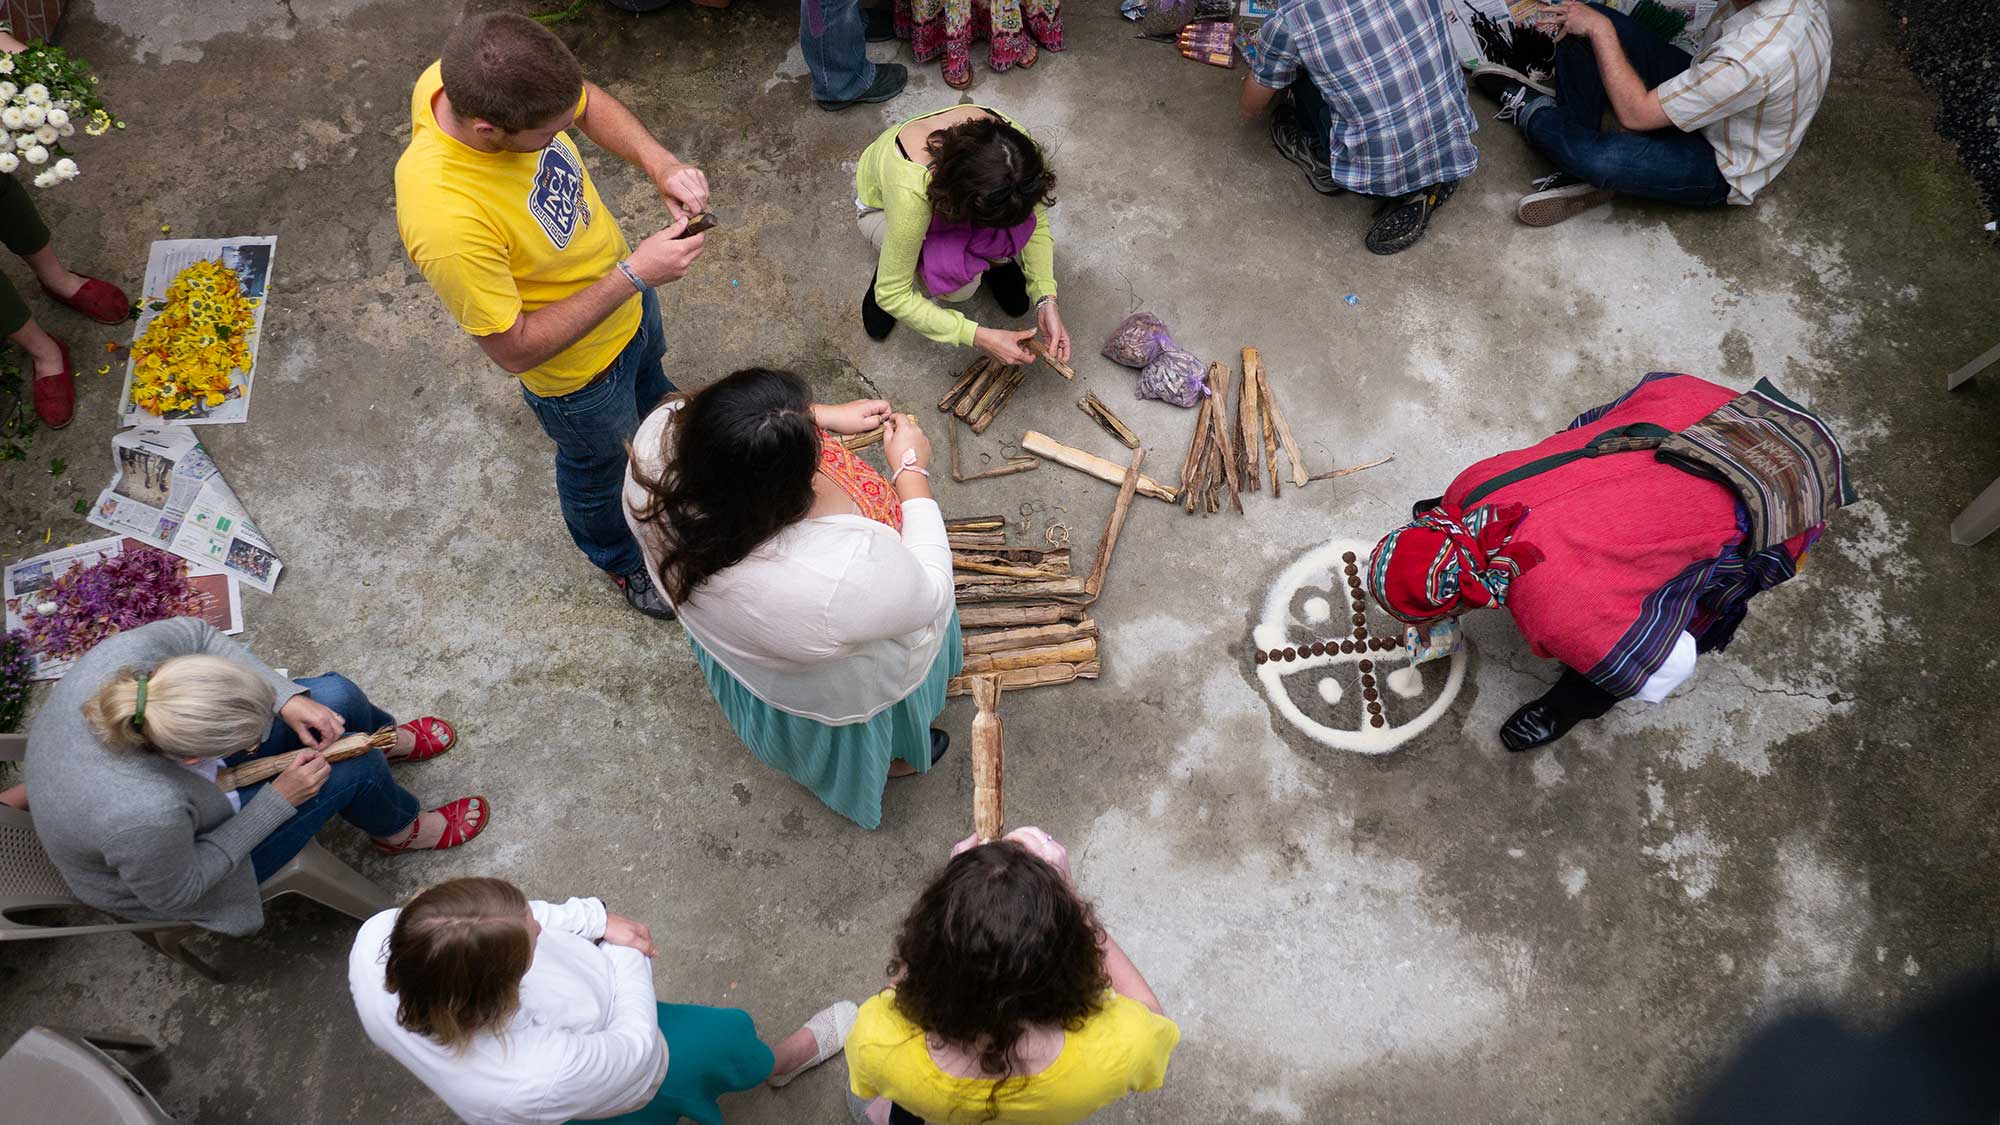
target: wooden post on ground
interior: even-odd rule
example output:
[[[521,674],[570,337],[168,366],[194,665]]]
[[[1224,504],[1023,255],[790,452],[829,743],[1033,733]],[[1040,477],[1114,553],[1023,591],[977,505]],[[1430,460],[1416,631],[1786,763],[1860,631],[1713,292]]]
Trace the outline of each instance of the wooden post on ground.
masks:
[[[970,686],[976,709],[971,729],[974,783],[974,810],[975,834],[981,844],[999,839],[1004,829],[1003,777],[1004,773],[1004,738],[1002,721],[997,713],[1001,690],[1000,677],[992,675],[971,677]]]

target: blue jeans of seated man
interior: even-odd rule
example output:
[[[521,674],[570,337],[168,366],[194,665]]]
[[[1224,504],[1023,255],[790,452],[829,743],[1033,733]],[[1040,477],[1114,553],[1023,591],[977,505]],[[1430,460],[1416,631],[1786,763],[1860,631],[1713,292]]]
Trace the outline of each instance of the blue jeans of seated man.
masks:
[[[864,24],[857,0],[801,0],[799,37],[802,54],[811,76],[812,97],[820,101],[845,101],[858,97],[874,82],[876,66],[866,57]]]
[[[1572,36],[1557,44],[1556,99],[1533,94],[1520,111],[1517,121],[1525,137],[1564,172],[1620,193],[1674,203],[1701,206],[1722,204],[1728,200],[1729,188],[1717,165],[1713,148],[1700,132],[1684,132],[1672,126],[1644,133],[1605,131],[1601,126],[1609,101],[1590,42]],[[1686,71],[1692,58],[1621,12],[1593,4],[1613,23],[1622,49],[1648,90]]]
[[[294,815],[257,845],[250,854],[257,881],[262,883],[304,849],[326,822],[337,815],[371,836],[391,836],[406,829],[421,811],[418,799],[391,779],[387,760],[379,750],[331,764],[328,778],[314,796],[297,808]],[[342,716],[348,733],[366,733],[394,723],[393,716],[372,704],[359,687],[337,673],[297,680],[311,698]],[[267,738],[257,749],[228,757],[226,764],[231,765],[299,749],[303,745],[283,718],[275,719]],[[237,791],[242,804],[247,805],[269,782],[260,782]]]
[[[556,487],[563,518],[574,542],[593,564],[619,578],[642,569],[643,557],[624,520],[622,498],[627,444],[643,419],[674,387],[662,371],[665,341],[657,291],[649,289],[642,295],[642,314],[637,332],[597,381],[563,396],[541,397],[523,388],[523,397],[556,447]]]

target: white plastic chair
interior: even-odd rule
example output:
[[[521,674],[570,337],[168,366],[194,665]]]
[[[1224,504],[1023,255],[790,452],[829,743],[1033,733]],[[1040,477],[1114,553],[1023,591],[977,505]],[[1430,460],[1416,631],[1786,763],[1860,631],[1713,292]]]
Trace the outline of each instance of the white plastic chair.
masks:
[[[47,1027],[32,1027],[0,1057],[0,1096],[4,1096],[4,1119],[9,1121],[109,1125],[163,1125],[174,1122],[146,1089],[106,1048],[137,1052],[144,1058],[160,1050],[157,1044],[143,1036],[69,1031]]]

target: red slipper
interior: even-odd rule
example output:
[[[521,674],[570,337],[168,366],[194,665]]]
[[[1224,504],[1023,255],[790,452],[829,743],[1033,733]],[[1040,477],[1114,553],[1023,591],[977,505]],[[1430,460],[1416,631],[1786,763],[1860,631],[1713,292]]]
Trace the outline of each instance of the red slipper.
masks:
[[[36,377],[32,380],[32,392],[36,412],[43,423],[51,429],[62,429],[73,419],[75,403],[74,373],[66,343],[56,340],[63,358],[63,369],[60,374]]]
[[[132,301],[117,285],[97,278],[87,276],[83,285],[72,295],[64,298],[43,284],[43,291],[57,301],[100,323],[117,324],[129,319],[132,314]]]
[[[457,736],[455,730],[449,722],[433,716],[424,716],[399,725],[398,729],[409,730],[414,736],[414,748],[409,754],[396,757],[394,761],[421,761],[442,754],[455,746]],[[440,728],[443,734],[441,739],[437,732]]]
[[[446,850],[466,843],[481,833],[490,822],[490,804],[482,797],[473,796],[461,798],[431,811],[442,814],[446,820],[446,828],[438,841],[427,850]],[[375,846],[385,854],[397,854],[411,850],[410,844],[390,845],[376,841]],[[467,813],[477,811],[479,817],[476,823],[471,822]]]

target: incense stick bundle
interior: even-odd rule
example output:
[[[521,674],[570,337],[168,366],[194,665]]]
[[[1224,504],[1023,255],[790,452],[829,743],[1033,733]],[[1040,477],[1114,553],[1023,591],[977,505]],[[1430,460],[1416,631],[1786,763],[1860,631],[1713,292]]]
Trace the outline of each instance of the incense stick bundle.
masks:
[[[971,428],[975,434],[983,434],[1025,380],[1026,372],[1024,368],[1009,367],[992,392],[975,409]]]
[[[1093,393],[1088,393],[1076,403],[1080,409],[1108,433],[1129,449],[1137,449],[1140,443],[1138,436]]]
[[[989,357],[981,356],[966,368],[958,377],[937,404],[939,411],[950,411],[958,402],[980,375],[993,365],[994,361]]]
[[[1056,603],[1029,604],[963,605],[958,609],[961,629],[1011,628],[1081,621],[1087,612],[1081,605]]]
[[[962,635],[963,651],[967,654],[989,654],[1047,645],[1060,645],[1084,638],[1097,636],[1097,623],[1087,618],[1075,623],[1057,623]]]
[[[1050,664],[1001,672],[997,676],[1001,689],[1007,691],[1063,684],[1079,679],[1097,679],[1101,674],[1101,666],[1095,661],[1079,664]],[[947,696],[962,696],[970,693],[972,681],[978,677],[961,676],[949,680]]]
[[[291,765],[303,751],[293,751],[254,760],[235,767],[220,769],[216,780],[218,787],[227,792],[273,778]],[[394,748],[396,727],[389,726],[370,733],[352,733],[337,740],[320,753],[329,762],[336,762],[361,756],[373,750],[388,750]]]
[[[1122,483],[1125,473],[1124,468],[1115,463],[1061,443],[1039,432],[1031,430],[1025,433],[1019,445],[1028,452],[1114,484]],[[1137,484],[1137,493],[1172,504],[1178,499],[1178,492],[1142,475]]]
[[[1056,358],[1041,341],[1039,337],[1032,337],[1025,344],[1025,348],[1067,380],[1075,380],[1075,373],[1069,364]]]
[[[996,714],[1002,687],[997,676],[974,677],[970,685],[976,709],[971,728],[974,786],[974,819],[975,835],[982,844],[999,839],[1004,827],[1004,733],[1002,719]]]

